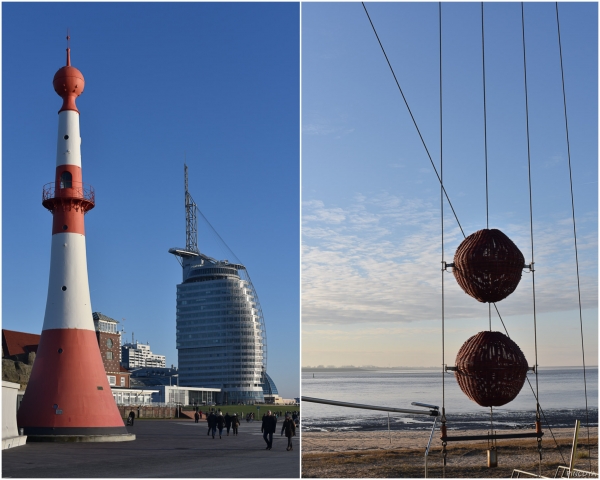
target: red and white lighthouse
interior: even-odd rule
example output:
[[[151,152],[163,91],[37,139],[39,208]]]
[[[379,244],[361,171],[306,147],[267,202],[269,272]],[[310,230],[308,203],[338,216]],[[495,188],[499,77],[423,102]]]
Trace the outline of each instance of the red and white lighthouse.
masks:
[[[70,65],[70,48],[67,48],[67,64],[58,70],[53,79],[54,90],[63,100],[59,115],[55,181],[44,186],[42,204],[53,214],[50,272],[46,309],[41,337],[29,383],[17,415],[18,425],[31,440],[120,441],[133,440],[136,436],[128,434],[112,394],[105,371],[96,337],[91,308],[87,269],[84,215],[95,206],[94,188],[82,182],[79,117],[75,101],[84,90],[84,78],[80,71]]]

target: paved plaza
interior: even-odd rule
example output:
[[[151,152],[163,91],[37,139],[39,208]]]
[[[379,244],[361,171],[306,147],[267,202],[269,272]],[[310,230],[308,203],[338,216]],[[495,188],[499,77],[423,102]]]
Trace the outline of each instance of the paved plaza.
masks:
[[[238,437],[224,435],[222,439],[207,436],[207,422],[196,423],[192,420],[136,420],[134,427],[127,427],[128,431],[137,435],[136,441],[112,443],[28,443],[24,446],[2,451],[2,476],[6,478],[13,477],[100,477],[104,478],[117,477],[209,477],[213,478],[226,477],[269,477],[300,478],[300,446],[299,436],[294,437],[294,451],[286,451],[287,439],[279,435],[282,423],[280,418],[272,449],[268,452],[260,430],[261,422],[241,423]]]

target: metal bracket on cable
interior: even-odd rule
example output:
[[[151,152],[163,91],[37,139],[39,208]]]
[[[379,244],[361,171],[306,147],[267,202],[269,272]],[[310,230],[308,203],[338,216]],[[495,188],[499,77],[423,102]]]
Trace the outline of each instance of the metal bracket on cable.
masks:
[[[529,270],[525,273],[531,273],[535,271],[534,268],[534,263],[536,262],[532,262],[529,264],[525,264],[523,267],[523,269],[527,269]]]
[[[446,269],[450,268],[454,268],[455,264],[453,263],[448,263],[444,261],[441,262],[443,266],[442,271],[449,271]]]

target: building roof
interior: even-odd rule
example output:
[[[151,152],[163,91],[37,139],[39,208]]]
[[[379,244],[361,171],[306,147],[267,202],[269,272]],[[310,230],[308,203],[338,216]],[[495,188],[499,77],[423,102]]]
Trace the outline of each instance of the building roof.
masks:
[[[26,354],[30,352],[36,352],[40,341],[41,335],[2,329],[2,341],[3,355],[7,357],[22,354]]]
[[[112,323],[119,323],[118,321],[99,312],[93,312],[93,320],[95,321],[99,321],[99,320]]]

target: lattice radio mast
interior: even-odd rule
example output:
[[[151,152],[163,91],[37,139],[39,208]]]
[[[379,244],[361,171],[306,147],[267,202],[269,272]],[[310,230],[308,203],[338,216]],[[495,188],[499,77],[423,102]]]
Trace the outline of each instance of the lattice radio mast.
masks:
[[[186,250],[190,252],[199,253],[198,244],[198,240],[197,219],[196,212],[197,206],[195,203],[188,190],[188,169],[186,164],[184,163],[185,193],[186,226]]]

